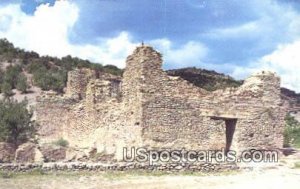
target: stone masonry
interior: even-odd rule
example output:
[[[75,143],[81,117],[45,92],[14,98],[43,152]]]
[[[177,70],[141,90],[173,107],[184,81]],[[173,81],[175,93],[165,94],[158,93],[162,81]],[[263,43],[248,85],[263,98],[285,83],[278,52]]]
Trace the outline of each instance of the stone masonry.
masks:
[[[124,147],[145,147],[153,149],[165,149],[218,150],[222,148],[240,151],[248,148],[271,149],[277,149],[283,146],[283,133],[285,110],[280,97],[280,78],[273,73],[269,72],[260,72],[248,78],[241,87],[209,92],[194,85],[178,77],[168,76],[162,69],[162,55],[151,47],[142,45],[136,48],[132,55],[128,56],[123,78],[101,73],[96,74],[93,70],[82,69],[69,72],[66,94],[62,96],[51,95],[46,93],[39,98],[36,109],[37,121],[40,125],[39,135],[41,143],[49,143],[62,138],[68,141],[71,147],[84,150],[95,150],[98,155],[110,157],[116,160],[121,160]]]

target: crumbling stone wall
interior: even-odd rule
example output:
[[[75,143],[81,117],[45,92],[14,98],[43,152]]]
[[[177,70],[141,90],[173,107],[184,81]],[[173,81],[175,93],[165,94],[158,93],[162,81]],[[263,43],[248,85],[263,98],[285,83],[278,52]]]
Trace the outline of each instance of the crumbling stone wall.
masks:
[[[76,69],[68,73],[68,79],[67,83],[66,96],[68,96],[74,98],[82,99],[85,98],[86,90],[87,85],[90,79],[95,79],[96,77],[96,72],[92,70],[84,68],[82,69]]]
[[[220,149],[220,147],[226,147],[226,129],[225,122],[232,120],[236,121],[232,142],[232,146],[237,150],[252,148],[281,148],[283,141],[282,137],[284,118],[285,114],[280,97],[280,81],[278,77],[272,73],[268,72],[262,72],[250,77],[240,88],[221,90],[210,93],[191,84],[179,78],[170,77],[161,69],[162,61],[161,55],[152,48],[147,46],[143,46],[136,49],[127,61],[127,65],[131,67],[129,72],[134,72],[133,70],[138,70],[135,75],[131,75],[131,85],[137,86],[135,96],[131,96],[130,98],[141,102],[142,117],[141,126],[143,129],[143,138],[146,145],[159,148],[159,147],[199,149]]]
[[[283,139],[283,128],[285,112],[280,97],[280,80],[275,74],[268,72],[262,72],[248,78],[241,87],[209,92],[194,85],[180,78],[168,76],[162,69],[162,56],[150,46],[140,46],[127,58],[125,71],[122,78],[103,73],[97,74],[89,69],[75,70],[69,73],[67,91],[63,97],[45,95],[39,99],[37,107],[37,121],[41,126],[40,135],[43,141],[50,141],[61,137],[67,139],[72,147],[91,150],[95,154],[120,160],[122,157],[123,147],[137,147],[183,149],[202,150],[218,150],[222,148],[240,150],[251,148],[269,148],[273,149],[282,147]]]
[[[75,100],[67,98],[60,97],[55,95],[46,93],[41,96],[37,98],[36,113],[36,121],[40,127],[38,131],[40,138],[40,142],[44,143],[51,142],[55,141],[63,137],[63,133],[68,126],[70,117],[71,110],[73,105],[77,103]]]

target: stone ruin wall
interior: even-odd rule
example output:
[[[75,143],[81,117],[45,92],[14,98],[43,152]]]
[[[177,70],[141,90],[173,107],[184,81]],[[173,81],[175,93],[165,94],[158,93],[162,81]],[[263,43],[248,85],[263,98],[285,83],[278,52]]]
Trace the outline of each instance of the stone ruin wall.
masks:
[[[75,102],[71,101],[72,100],[68,101],[66,99],[55,96],[52,96],[48,94],[43,94],[43,95],[37,98],[37,103],[35,111],[36,113],[36,121],[39,125],[39,129],[38,131],[40,138],[40,142],[45,143],[51,142],[59,139],[62,138],[64,132],[64,128],[69,124],[68,120],[70,116],[70,111]]]
[[[230,95],[226,96],[223,94],[227,91],[220,91],[202,98],[198,100],[192,99],[185,100],[181,99],[166,97],[163,96],[147,103],[144,114],[145,116],[145,121],[148,133],[146,136],[152,139],[172,144],[177,143],[182,147],[194,149],[220,149],[221,146],[225,147],[225,142],[226,138],[225,134],[226,130],[224,120],[236,119],[237,121],[232,144],[233,149],[238,150],[249,148],[281,148],[283,141],[283,127],[285,112],[280,106],[279,98],[273,99],[273,103],[269,102],[265,98],[264,94],[259,94],[258,91],[253,94],[246,94],[250,91],[243,91],[243,89],[238,89],[230,92]],[[271,90],[267,92],[272,95],[274,91]],[[189,147],[192,143],[194,146]],[[257,95],[256,97],[251,95]]]
[[[143,70],[136,73],[135,77],[139,78],[138,85],[142,101],[142,116],[143,138],[146,145],[159,148],[162,147],[179,149],[183,148],[194,149],[220,149],[226,146],[226,130],[225,121],[237,120],[232,141],[232,148],[239,150],[250,148],[278,148],[282,147],[283,139],[283,128],[285,113],[280,96],[280,79],[272,73],[268,72],[263,72],[253,76],[246,80],[243,86],[236,89],[231,88],[224,90],[219,90],[211,93],[197,87],[180,78],[172,77],[168,76],[161,68],[162,62],[161,55],[150,47],[138,47],[129,58],[127,62],[135,70]]]
[[[123,103],[122,99],[121,78],[113,75],[102,73],[98,76],[90,70],[75,70],[68,73],[67,93],[63,96],[59,96],[48,94],[47,93],[38,98],[38,102],[36,108],[37,116],[37,122],[40,126],[39,133],[40,139],[40,143],[45,144],[54,142],[61,138],[65,139],[69,142],[71,147],[78,149],[83,149],[87,152],[97,148],[97,153],[106,155],[117,154],[120,156],[115,158],[121,159],[123,147],[127,145],[132,146],[138,146],[142,144],[141,137],[141,129],[134,124],[136,121],[136,116],[133,112],[135,105],[130,103]],[[84,72],[89,74],[89,77],[78,77]],[[69,81],[76,81],[77,78],[81,84],[75,83]]]
[[[180,149],[184,148],[196,150],[215,149],[219,150],[227,145],[226,140],[226,132],[232,125],[227,127],[225,123],[232,123],[232,120],[237,120],[230,149],[239,150],[250,148],[278,148],[282,147],[283,140],[282,136],[285,112],[282,106],[279,92],[280,82],[278,77],[268,72],[258,74],[248,78],[241,87],[209,92],[195,86],[180,78],[168,76],[162,69],[162,56],[150,46],[140,46],[127,58],[125,71],[122,78],[106,74],[97,74],[90,70],[75,70],[69,73],[66,94],[62,97],[52,97],[48,95],[39,98],[37,109],[37,121],[41,126],[40,133],[41,141],[48,142],[63,138],[69,141],[71,146],[83,149],[91,148],[96,149],[97,153],[113,155],[117,159],[121,159],[123,147],[134,147],[146,146],[150,148],[165,148]]]
[[[66,96],[77,99],[81,99],[85,98],[86,92],[86,88],[87,86],[89,81],[96,78],[96,72],[92,71],[93,70],[82,68],[84,69],[78,69],[70,74],[68,74],[67,86],[68,86],[66,90]]]

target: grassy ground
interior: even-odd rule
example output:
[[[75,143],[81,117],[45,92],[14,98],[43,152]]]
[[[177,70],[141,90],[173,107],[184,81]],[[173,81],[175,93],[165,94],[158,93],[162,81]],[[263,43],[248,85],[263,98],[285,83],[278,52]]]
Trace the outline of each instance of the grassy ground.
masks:
[[[258,168],[251,171],[247,170],[237,171],[229,171],[217,173],[182,172],[177,173],[157,172],[141,171],[113,172],[52,172],[46,173],[40,170],[27,173],[16,173],[0,172],[0,189],[100,189],[104,188],[121,189],[143,188],[148,189],[190,188],[188,189],[199,188],[213,189],[220,188],[226,189],[243,188],[281,188],[298,189],[300,184],[300,159],[286,159],[280,166],[265,168],[258,166]],[[288,166],[290,162],[293,166]]]
[[[124,178],[142,176],[146,176],[144,177],[151,176],[155,177],[170,176],[211,176],[234,175],[239,173],[240,171],[235,170],[233,171],[209,172],[211,173],[200,172],[184,171],[180,172],[152,171],[137,170],[121,171],[112,171],[100,172],[86,171],[74,172],[70,171],[70,172],[66,171],[48,172],[46,172],[40,169],[38,169],[28,172],[16,172],[0,171],[0,179],[16,179],[20,178],[41,177],[39,178],[46,177],[74,177],[89,176],[100,175],[104,178],[110,180],[120,179]]]
[[[118,171],[98,172],[48,172],[46,173],[40,170],[35,170],[35,171],[24,173],[0,172],[0,189],[61,189],[59,188],[66,189],[78,189],[123,188],[164,188],[168,187],[175,188],[180,185],[190,187],[192,183],[194,183],[196,178],[214,177],[230,175],[237,175],[239,171],[226,171],[217,173],[185,172],[174,173],[162,172],[138,171],[130,171],[122,172]]]
[[[104,188],[117,189],[141,189],[139,188],[149,189],[190,188],[188,189],[199,188],[215,189],[218,188],[228,189],[241,188],[281,188],[298,189],[300,184],[300,169],[282,169],[278,170],[272,169],[263,171],[261,170],[235,173],[237,172],[223,173],[218,175],[212,174],[208,174],[204,175],[200,174],[191,174],[187,173],[177,174],[161,174],[155,175],[148,173],[141,173],[137,172],[133,173],[122,173],[118,172],[110,173],[62,173],[40,174],[36,173],[12,175],[10,178],[0,178],[0,189],[100,189]]]
[[[37,170],[26,173],[18,173],[0,172],[0,189],[100,189],[104,188],[115,189],[166,189],[173,188],[178,189],[185,188],[194,189],[198,188],[215,189],[220,188],[225,189],[246,188],[267,188],[274,189],[279,188],[298,189],[300,185],[300,152],[280,159],[280,163],[270,165],[258,164],[253,164],[253,170],[248,169],[237,171],[229,171],[214,173],[190,172],[178,172],[174,173],[162,172],[140,171],[132,171],[120,172],[116,171],[100,172],[45,172],[41,170]]]
[[[294,164],[294,168],[296,169],[300,169],[300,161],[295,163]]]

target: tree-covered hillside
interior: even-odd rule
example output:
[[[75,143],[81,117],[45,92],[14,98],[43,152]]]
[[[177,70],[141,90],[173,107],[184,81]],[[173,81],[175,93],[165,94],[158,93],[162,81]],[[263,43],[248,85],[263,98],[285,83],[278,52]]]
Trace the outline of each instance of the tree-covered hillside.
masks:
[[[30,85],[33,85],[39,87],[43,90],[53,90],[58,92],[62,92],[66,84],[67,78],[67,72],[76,68],[88,68],[96,70],[96,71],[110,73],[116,75],[122,75],[122,70],[112,65],[108,65],[104,66],[101,64],[95,63],[70,56],[68,56],[61,58],[46,56],[41,56],[35,52],[30,52],[14,47],[14,45],[5,39],[0,39],[0,92],[7,96],[12,95],[11,89],[17,89],[25,93]]]
[[[240,86],[243,82],[244,81],[239,81],[234,79],[231,77],[224,74],[218,73],[214,71],[204,70],[206,69],[200,69],[193,67],[189,68],[184,68],[180,69],[170,70],[167,71],[168,75],[173,76],[179,76],[184,79],[192,83],[197,86],[205,89],[209,91],[212,91],[229,87],[236,87]]]

